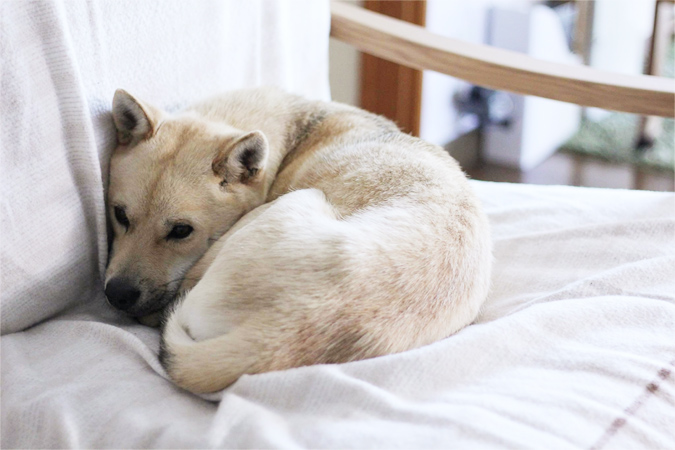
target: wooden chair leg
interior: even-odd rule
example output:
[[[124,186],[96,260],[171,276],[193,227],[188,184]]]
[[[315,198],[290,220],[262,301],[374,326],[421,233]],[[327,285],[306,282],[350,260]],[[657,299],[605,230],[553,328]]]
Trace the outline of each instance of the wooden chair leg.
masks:
[[[637,165],[633,165],[633,176],[632,185],[633,183],[632,189],[639,190],[644,190],[645,188],[646,175],[644,169]]]
[[[656,0],[653,27],[645,73],[649,75],[654,75],[658,76],[662,75],[663,71],[664,62],[668,44],[673,32],[673,2],[670,0]],[[660,135],[662,131],[662,120],[654,116],[643,116],[641,118],[635,143],[636,150],[642,150],[651,146]]]
[[[583,172],[585,164],[585,157],[579,154],[573,153],[572,156],[572,168],[570,184],[573,186],[583,186]]]

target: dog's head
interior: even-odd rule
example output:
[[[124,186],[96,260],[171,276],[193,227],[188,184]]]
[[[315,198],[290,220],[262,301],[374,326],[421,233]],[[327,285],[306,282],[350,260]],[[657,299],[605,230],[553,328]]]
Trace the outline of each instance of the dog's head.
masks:
[[[119,143],[111,159],[107,207],[114,235],[105,281],[105,294],[112,305],[132,316],[143,316],[163,309],[176,295],[186,273],[200,258],[214,241],[224,234],[242,215],[263,203],[266,194],[263,180],[269,145],[260,131],[246,132],[190,114],[171,116],[138,100],[126,92],[118,89],[113,99],[113,115]]]

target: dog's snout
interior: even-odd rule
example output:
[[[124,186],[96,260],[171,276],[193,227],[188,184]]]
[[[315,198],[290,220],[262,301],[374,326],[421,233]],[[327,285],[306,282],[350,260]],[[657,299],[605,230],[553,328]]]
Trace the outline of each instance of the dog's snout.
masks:
[[[137,301],[141,293],[139,289],[126,279],[120,278],[114,278],[109,281],[105,289],[105,293],[111,305],[120,310],[125,311],[132,307]]]

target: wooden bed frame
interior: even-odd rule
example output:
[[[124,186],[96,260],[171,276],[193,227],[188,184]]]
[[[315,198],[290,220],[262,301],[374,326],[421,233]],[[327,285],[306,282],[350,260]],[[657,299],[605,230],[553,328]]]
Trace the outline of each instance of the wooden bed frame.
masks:
[[[366,10],[343,2],[333,1],[331,5],[331,36],[353,46],[361,51],[414,69],[435,71],[465,80],[473,84],[489,88],[612,110],[664,117],[675,117],[675,80],[661,77],[649,76],[633,76],[597,70],[586,66],[574,66],[539,60],[520,53],[477,44],[473,44],[433,34],[422,27]]]

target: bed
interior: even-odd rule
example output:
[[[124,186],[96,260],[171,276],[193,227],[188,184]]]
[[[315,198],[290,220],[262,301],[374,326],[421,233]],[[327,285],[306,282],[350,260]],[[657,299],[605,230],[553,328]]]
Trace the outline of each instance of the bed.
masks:
[[[328,98],[326,60],[330,13],[327,1],[191,2],[189,10],[180,2],[6,2],[0,3],[2,79],[1,117],[2,217],[2,356],[2,448],[203,448],[207,447],[286,448],[675,448],[675,194],[668,193],[507,184],[471,181],[491,221],[495,260],[491,294],[477,321],[450,338],[413,351],[341,365],[321,365],[244,377],[223,392],[201,398],[181,390],[168,381],[157,359],[159,332],[119,315],[106,304],[100,279],[108,257],[103,187],[114,139],[109,107],[114,89],[122,86],[150,101],[170,108],[221,90],[272,83],[313,98]]]

